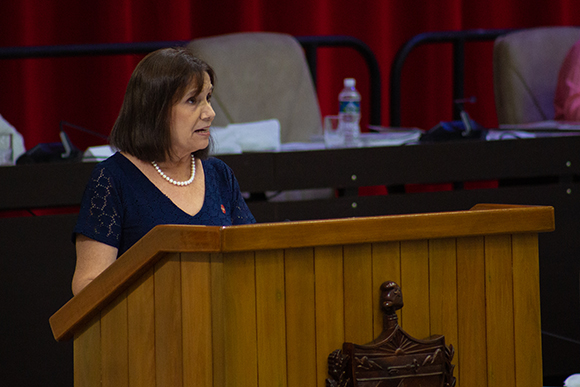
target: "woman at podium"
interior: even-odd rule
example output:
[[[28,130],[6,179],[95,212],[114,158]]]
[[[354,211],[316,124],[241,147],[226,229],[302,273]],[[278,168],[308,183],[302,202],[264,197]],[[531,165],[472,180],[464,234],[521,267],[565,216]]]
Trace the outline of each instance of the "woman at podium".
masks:
[[[110,136],[110,145],[119,151],[96,166],[85,190],[77,223],[73,233],[76,249],[77,261],[71,289],[76,294],[157,224],[224,225],[255,223],[254,219],[241,194],[238,183],[231,169],[219,159],[208,157],[210,146],[210,127],[215,115],[211,102],[215,74],[210,66],[194,56],[184,48],[167,48],[150,53],[136,67],[129,81],[121,109]]]

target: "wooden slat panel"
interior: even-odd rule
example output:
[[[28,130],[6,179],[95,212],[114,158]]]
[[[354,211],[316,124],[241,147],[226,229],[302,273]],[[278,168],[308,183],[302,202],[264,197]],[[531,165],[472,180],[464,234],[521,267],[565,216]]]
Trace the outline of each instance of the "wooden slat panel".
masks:
[[[376,243],[372,245],[372,258],[373,282],[372,286],[373,296],[373,311],[374,329],[373,338],[375,338],[383,331],[383,312],[379,305],[380,289],[381,284],[387,281],[393,281],[400,285],[401,275],[400,252],[400,242],[387,242],[385,243]],[[400,325],[402,323],[401,312],[399,309],[397,313]]]
[[[101,331],[100,316],[96,316],[87,326],[87,327],[75,335],[73,346],[74,370],[74,383],[75,387],[101,387]]]
[[[211,300],[210,253],[181,253],[181,265],[183,341],[183,386],[192,386],[197,385],[210,387],[213,385],[212,320]]]
[[[404,306],[401,313],[402,317],[401,325],[405,331],[415,338],[422,339],[426,338],[430,335],[429,318],[429,248],[427,239],[419,241],[407,241],[401,242],[401,281],[400,285],[402,290]]]
[[[339,241],[344,244],[372,243],[404,240],[427,239],[521,232],[535,232],[552,231],[554,227],[554,212],[552,207],[515,206],[506,208],[438,213],[340,219],[299,222],[287,222],[233,226],[224,228],[203,226],[171,225],[157,226],[101,274],[78,295],[71,300],[49,319],[56,340],[67,339],[146,271],[167,252],[229,252],[280,249],[333,245]]]
[[[56,340],[66,340],[89,319],[113,300],[165,256],[165,252],[220,252],[221,227],[214,227],[190,225],[158,225],[149,232],[90,283],[78,295],[74,297],[50,318],[50,323]]]
[[[344,341],[360,344],[364,344],[373,340],[373,300],[372,277],[372,266],[371,244],[358,244],[356,245],[346,245],[343,249],[344,259],[343,265],[344,275],[344,300],[345,326]]]
[[[459,327],[455,358],[453,362],[458,368],[454,374],[457,379],[458,386],[483,387],[487,386],[487,372],[486,359],[487,355],[486,336],[486,312],[484,242],[483,237],[457,238],[457,285],[458,319]]]
[[[342,258],[343,252],[342,246],[315,247],[315,274],[316,316],[316,338],[317,360],[317,386],[325,387],[325,380],[328,376],[327,361],[328,355],[337,349],[341,349],[344,341],[344,307],[343,303],[344,293]]]
[[[225,336],[225,380],[226,386],[253,387],[257,386],[258,380],[256,336],[256,304],[254,252],[249,252],[224,254],[224,292]]]
[[[517,234],[512,236],[513,262],[514,310],[515,342],[515,355],[516,387],[528,386],[534,387],[541,387],[543,378],[542,371],[541,329],[539,275],[538,248],[538,239],[537,234]]]
[[[213,363],[213,387],[225,387],[225,324],[224,275],[223,254],[219,253],[215,254],[210,254],[211,296],[212,343],[213,355],[212,361]]]
[[[211,287],[211,294],[205,296],[193,288],[186,290],[181,287],[181,264],[164,274],[167,263],[163,264],[155,275],[155,282],[164,286],[155,286],[146,279],[131,289],[127,304],[129,337],[131,341],[144,333],[144,339],[139,338],[128,347],[130,385],[147,385],[147,382],[136,384],[133,380],[162,378],[163,364],[180,364],[182,351],[165,349],[165,354],[152,359],[147,359],[155,343],[175,348],[182,344],[148,337],[147,326],[153,327],[155,320],[140,303],[154,303],[179,311],[182,305],[171,294],[198,296],[218,302],[203,316],[190,315],[190,319],[211,317],[209,321],[199,323],[211,326],[211,341],[214,351],[211,361],[214,365],[221,361],[222,366],[212,369],[214,386],[269,384],[271,379],[278,385],[283,362],[270,357],[262,357],[274,337],[278,347],[289,345],[291,327],[286,329],[286,341],[279,339],[285,335],[272,334],[269,329],[282,327],[290,321],[289,309],[285,310],[287,316],[271,326],[267,325],[269,315],[257,306],[269,304],[268,289],[276,289],[289,278],[280,278],[276,270],[257,266],[254,252],[226,253],[225,265],[220,257],[210,263],[208,285],[200,283],[193,286]],[[354,330],[352,316],[378,307],[372,300],[378,295],[378,285],[388,279],[401,283],[405,302],[403,326],[412,336],[423,338],[433,333],[444,333],[448,343],[453,344],[446,327],[452,325],[452,313],[445,309],[449,304],[437,304],[453,292],[445,281],[452,273],[453,254],[447,256],[450,239],[375,243],[372,247],[368,244],[303,248],[297,250],[314,252],[314,263],[306,257],[299,270],[314,265],[314,271],[306,271],[313,290],[305,292],[305,299],[312,295],[312,319],[305,317],[312,325],[310,346],[315,346],[315,383],[322,386],[327,375],[327,356],[345,341],[366,342],[375,336],[369,327],[369,339],[348,337]],[[476,387],[487,378],[488,385],[513,383],[518,362],[526,363],[525,343],[522,351],[513,338],[515,318],[508,309],[520,308],[519,320],[526,321],[528,311],[539,316],[539,311],[524,309],[525,303],[518,305],[520,299],[526,298],[530,289],[512,289],[511,285],[527,280],[526,263],[522,258],[530,253],[522,247],[522,253],[516,253],[517,241],[513,242],[513,254],[521,254],[522,276],[512,273],[512,242],[510,236],[487,236],[484,250],[481,237],[460,238],[457,243],[458,259],[487,251],[487,262],[482,258],[458,267],[458,289],[456,294],[458,309],[470,312],[456,314],[461,326],[457,327],[458,360],[477,358],[471,353],[461,354],[470,345],[477,347],[482,333],[484,338],[483,353],[490,355],[470,369],[487,371],[482,378],[474,378]],[[377,315],[367,314],[358,323],[373,325],[375,330],[381,325]],[[353,293],[369,293],[367,306],[355,305]],[[166,326],[162,319],[169,319],[166,311],[156,309],[158,326]],[[256,254],[278,261],[280,252],[263,251]],[[164,287],[166,282],[171,284],[165,296],[153,294],[153,289]],[[497,355],[509,357],[511,347],[511,367],[497,361]],[[167,384],[179,385],[181,368]],[[482,299],[487,310],[471,312]],[[399,278],[383,278],[378,274],[387,272],[397,274]],[[188,318],[184,315],[170,320],[179,323]],[[193,352],[196,340],[187,339],[189,347]],[[466,364],[460,362],[458,372],[467,371]],[[282,291],[290,299],[289,283]],[[301,300],[293,307],[301,313]],[[290,268],[285,265],[279,265],[280,273]],[[487,301],[478,297],[487,290]],[[477,332],[477,321],[482,322],[482,329]],[[285,356],[289,368],[291,363],[290,356]],[[141,362],[134,366],[131,359],[137,359]],[[132,329],[132,325],[142,326],[146,328]],[[168,330],[183,332],[180,324],[178,329]],[[296,299],[302,295],[295,289]],[[467,333],[467,324],[474,331]],[[382,262],[383,253],[389,261]],[[298,336],[301,332],[296,328],[294,335]],[[491,364],[487,370],[481,364]],[[466,385],[466,379],[461,379],[461,385]]]
[[[430,290],[429,294],[430,298],[430,315],[431,335],[445,335],[446,339],[446,343],[457,343],[457,306],[456,239],[437,239],[429,241],[429,276]]]
[[[286,289],[286,309],[287,359],[288,387],[316,386],[316,332],[315,307],[314,252],[312,248],[303,248],[301,249],[289,249],[285,251]]]
[[[265,386],[278,386],[283,387],[287,385],[286,355],[286,331],[284,271],[284,250],[279,250],[256,251],[255,261],[256,269],[256,291],[258,367],[260,371],[258,377],[258,385]]]
[[[486,276],[487,280],[486,287],[487,348],[488,386],[515,386],[514,338],[512,264],[512,258],[511,239],[509,235],[501,235],[485,237],[485,254]]]
[[[180,253],[169,254],[155,266],[155,338],[156,360],[156,378],[157,386],[167,386],[178,387],[183,385],[183,365],[181,295],[181,272]]]
[[[127,324],[128,320],[127,303],[127,296],[126,293],[120,296],[101,313],[101,337],[102,359],[102,387],[124,387],[129,385],[128,356],[128,331]]]
[[[155,347],[155,333],[154,280],[154,269],[151,269],[129,288],[127,298],[128,320],[128,352],[129,374],[129,383],[131,387],[152,387],[156,386]]]
[[[430,290],[429,294],[430,300],[430,335],[444,335],[446,345],[452,345],[457,348],[458,340],[457,290],[457,261],[456,240],[449,238],[445,239],[429,240],[429,276]],[[454,374],[457,375],[459,368],[457,364],[457,358],[455,357],[453,362],[456,366]]]

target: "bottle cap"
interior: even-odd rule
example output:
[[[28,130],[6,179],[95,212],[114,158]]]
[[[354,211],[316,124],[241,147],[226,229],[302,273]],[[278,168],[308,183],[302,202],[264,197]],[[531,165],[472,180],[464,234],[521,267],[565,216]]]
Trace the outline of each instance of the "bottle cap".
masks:
[[[344,87],[355,87],[356,82],[354,78],[345,78],[344,81]]]

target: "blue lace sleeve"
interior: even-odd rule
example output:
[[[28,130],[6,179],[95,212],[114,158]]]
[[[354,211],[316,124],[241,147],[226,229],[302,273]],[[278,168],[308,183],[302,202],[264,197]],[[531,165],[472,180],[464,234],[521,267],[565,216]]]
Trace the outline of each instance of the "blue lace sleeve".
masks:
[[[83,195],[79,217],[73,235],[73,239],[76,234],[81,234],[95,240],[111,246],[119,248],[121,231],[122,218],[122,207],[118,192],[113,177],[109,174],[104,166],[100,164],[95,167]]]

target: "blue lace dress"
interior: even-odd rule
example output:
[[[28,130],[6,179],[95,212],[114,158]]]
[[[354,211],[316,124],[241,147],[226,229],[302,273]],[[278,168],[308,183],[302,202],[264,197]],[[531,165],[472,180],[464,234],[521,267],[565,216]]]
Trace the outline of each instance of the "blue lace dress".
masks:
[[[78,233],[100,242],[118,248],[118,255],[122,254],[156,225],[165,224],[209,225],[222,226],[256,223],[241,194],[238,183],[231,169],[219,159],[211,158],[202,161],[205,178],[205,194],[203,206],[199,212],[192,216],[183,211],[166,196],[130,161],[118,152],[95,167],[85,190],[77,223],[73,233],[73,240]]]

